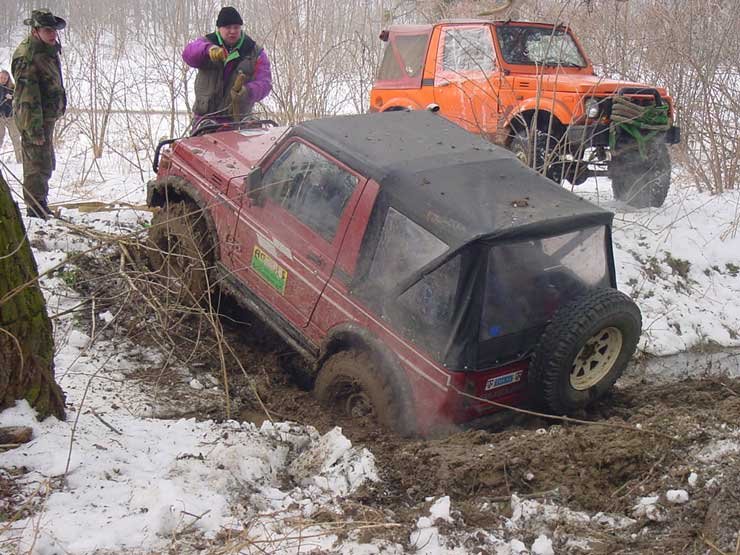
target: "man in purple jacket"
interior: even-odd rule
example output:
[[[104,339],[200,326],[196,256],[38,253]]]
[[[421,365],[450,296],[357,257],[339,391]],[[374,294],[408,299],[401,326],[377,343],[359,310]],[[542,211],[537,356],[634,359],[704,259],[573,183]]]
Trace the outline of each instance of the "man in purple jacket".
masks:
[[[196,99],[193,110],[197,118],[206,116],[220,118],[226,116],[238,121],[250,114],[255,103],[266,97],[272,89],[270,61],[263,48],[242,31],[243,19],[234,7],[223,7],[219,12],[216,23],[217,31],[190,42],[185,48],[182,55],[184,61],[190,66],[198,69],[194,87]]]

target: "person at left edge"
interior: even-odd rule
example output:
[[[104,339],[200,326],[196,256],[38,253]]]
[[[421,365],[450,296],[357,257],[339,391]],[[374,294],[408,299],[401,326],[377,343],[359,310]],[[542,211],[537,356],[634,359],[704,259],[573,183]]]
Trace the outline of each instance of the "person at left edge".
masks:
[[[35,9],[23,23],[31,28],[28,36],[22,41],[13,54],[11,68],[16,84],[13,106],[14,117],[21,139],[23,166],[23,191],[28,216],[46,219],[51,214],[47,202],[49,182],[55,166],[55,157],[53,139],[55,122],[65,114],[67,100],[63,82],[60,57],[61,47],[57,32],[66,27],[66,20],[53,15],[49,9]]]
[[[0,148],[1,150],[6,134],[9,135],[15,156],[16,162],[21,163],[22,157],[20,138],[12,113],[12,104],[15,86],[8,71],[3,68],[0,72]]]

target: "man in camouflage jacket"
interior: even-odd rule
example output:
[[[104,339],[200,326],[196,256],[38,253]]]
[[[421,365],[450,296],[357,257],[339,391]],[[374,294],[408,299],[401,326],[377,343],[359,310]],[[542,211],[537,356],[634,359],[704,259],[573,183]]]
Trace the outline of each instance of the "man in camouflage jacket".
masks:
[[[23,186],[28,216],[46,218],[50,213],[47,202],[49,180],[55,167],[55,157],[53,143],[54,124],[66,111],[66,95],[63,83],[60,58],[61,47],[56,32],[66,27],[66,22],[46,9],[32,10],[31,18],[23,22],[31,27],[30,35],[19,45],[12,57],[12,73],[16,83],[13,107],[15,121],[21,136],[24,176]]]

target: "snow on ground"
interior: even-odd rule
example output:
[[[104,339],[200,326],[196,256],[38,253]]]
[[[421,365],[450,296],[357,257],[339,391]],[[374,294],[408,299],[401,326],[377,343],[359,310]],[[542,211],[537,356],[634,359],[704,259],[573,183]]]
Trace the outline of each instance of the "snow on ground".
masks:
[[[29,491],[35,491],[41,510],[36,516],[14,523],[14,530],[0,534],[0,545],[16,545],[17,553],[91,553],[96,550],[115,550],[127,553],[159,552],[171,545],[177,533],[198,532],[206,539],[228,530],[236,535],[249,522],[251,542],[271,542],[278,538],[285,549],[292,548],[291,537],[316,536],[299,540],[304,547],[329,547],[336,538],[334,534],[290,524],[332,507],[335,500],[351,493],[365,482],[378,480],[373,456],[365,449],[355,449],[337,428],[321,436],[313,428],[284,423],[265,423],[259,428],[233,421],[223,423],[151,419],[153,401],[148,394],[126,378],[133,368],[154,366],[160,354],[131,345],[97,341],[85,334],[70,317],[63,317],[56,327],[57,350],[55,358],[57,380],[66,393],[69,410],[66,423],[51,418],[39,423],[25,401],[0,414],[0,426],[25,425],[34,428],[34,442],[3,454],[3,468],[25,467],[31,471],[22,480]],[[66,256],[56,248],[82,249],[85,245],[66,243],[60,226],[30,222],[29,235],[35,243],[51,241],[36,252],[41,272],[54,265]],[[58,276],[44,279],[44,289],[55,314],[75,306],[78,300]],[[99,313],[99,327],[111,321],[106,313]]]
[[[613,232],[614,252],[619,288],[634,298],[642,311],[644,331],[639,348],[649,354],[666,355],[708,346],[740,347],[740,254],[740,191],[732,191],[716,197],[690,187],[672,188],[664,206],[660,208],[635,210],[612,198],[609,181],[592,179],[574,191],[616,213]]]
[[[358,542],[356,536],[306,522],[319,510],[339,510],[338,503],[362,484],[379,478],[372,453],[354,447],[338,428],[321,436],[314,429],[287,423],[265,423],[261,428],[232,421],[223,423],[153,419],[155,401],[125,378],[130,371],[156,364],[158,353],[89,337],[73,317],[66,315],[56,320],[56,373],[70,406],[67,422],[49,419],[39,424],[25,403],[0,414],[0,425],[28,425],[34,428],[34,441],[2,455],[3,468],[23,466],[30,471],[22,479],[26,494],[34,492],[39,511],[0,533],[0,547],[12,546],[14,552],[87,554],[95,552],[138,553],[162,552],[177,544],[186,535],[233,537],[248,528],[251,541],[269,544],[271,552],[293,553],[319,549],[350,553],[403,553],[405,547],[378,540],[371,544]],[[608,180],[590,180],[576,191],[616,213],[614,229],[615,256],[620,288],[634,297],[643,311],[644,333],[639,347],[648,354],[667,355],[702,346],[740,347],[740,275],[740,239],[737,235],[740,191],[716,197],[687,188],[674,189],[662,209],[634,210],[612,200]],[[84,143],[74,143],[61,150],[62,169],[52,179],[50,203],[91,200],[132,205],[143,204],[146,190],[139,173],[126,173],[121,159],[103,159],[99,166],[87,172]],[[629,526],[629,518],[573,512],[550,503],[513,498],[512,515],[499,530],[483,530],[480,543],[496,554],[553,553],[547,525],[554,518],[609,528]],[[41,272],[62,264],[69,253],[87,249],[91,245],[57,223],[26,220]],[[468,552],[452,545],[443,531],[453,521],[449,497],[433,500],[429,515],[420,516],[407,544],[414,553],[435,554]],[[123,206],[99,213],[62,208],[62,214],[77,223],[108,232],[142,231],[149,214]],[[58,274],[41,280],[52,314],[59,314],[80,302]],[[705,462],[739,447],[735,441],[698,454]],[[20,189],[10,173],[21,176],[21,169],[6,153],[4,173],[16,192]],[[517,530],[532,530],[535,525],[543,532],[527,544],[516,538]],[[652,514],[650,499],[636,506],[636,514]],[[101,328],[111,322],[111,314],[99,313],[95,324]],[[677,492],[667,499],[682,500],[687,492]]]

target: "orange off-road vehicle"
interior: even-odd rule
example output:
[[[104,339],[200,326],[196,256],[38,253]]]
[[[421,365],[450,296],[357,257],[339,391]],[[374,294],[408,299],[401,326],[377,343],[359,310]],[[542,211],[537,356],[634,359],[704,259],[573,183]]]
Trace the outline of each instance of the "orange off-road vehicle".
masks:
[[[679,143],[679,128],[673,125],[674,106],[665,89],[598,77],[579,42],[568,27],[540,23],[476,20],[453,20],[430,25],[398,25],[382,32],[380,38],[387,43],[371,96],[371,111],[380,112],[433,107],[451,121],[515,152],[519,159],[558,182],[565,179],[579,185],[592,175],[607,175],[611,178],[614,197],[637,207],[661,206],[669,190],[671,163],[666,144]]]

